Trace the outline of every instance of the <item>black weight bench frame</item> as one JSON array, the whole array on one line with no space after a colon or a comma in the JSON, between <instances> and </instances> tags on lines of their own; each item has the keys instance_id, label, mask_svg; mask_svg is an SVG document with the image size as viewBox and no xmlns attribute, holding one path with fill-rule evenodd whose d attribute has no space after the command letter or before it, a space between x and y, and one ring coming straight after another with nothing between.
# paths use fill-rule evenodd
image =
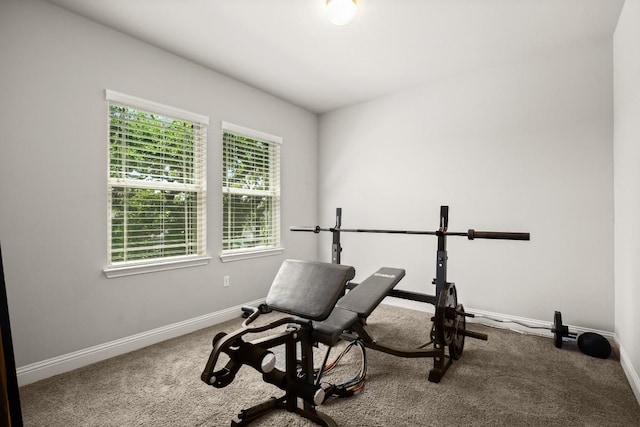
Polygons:
<instances>
[{"instance_id":1,"label":"black weight bench frame","mask_svg":"<svg viewBox=\"0 0 640 427\"><path fill-rule=\"evenodd\" d=\"M382 268L344 295L347 284L356 275L353 267L337 264L289 260L282 263L265 301L271 310L291 315L260 326L251 325L262 313L256 308L239 330L230 334L220 333L213 338L213 349L201 377L202 381L217 388L225 387L232 382L241 366L248 365L262 373L264 381L273 384L285 392L284 396L272 399L241 412L231 422L232 426L247 425L273 409L282 409L296 413L322 426L332 427L338 425L329 417L314 408L325 400L325 389L319 383L322 368L315 373L313 363L313 347L320 343L327 345L329 350L341 340L361 340L366 347L403 357L434 357L442 352L423 350L405 351L379 345L364 329L364 321L405 274L404 269ZM275 368L275 357L269 349L285 344L285 371ZM246 341L242 337L248 334L264 332L287 324L285 331L263 338ZM230 361L221 369L215 370L220 353L228 354Z\"/></svg>"},{"instance_id":2,"label":"black weight bench frame","mask_svg":"<svg viewBox=\"0 0 640 427\"><path fill-rule=\"evenodd\" d=\"M201 377L202 381L216 388L222 388L231 383L239 369L246 364L263 374L263 380L276 386L286 393L281 397L272 399L241 412L231 422L231 426L245 426L274 409L285 409L290 412L294 412L322 426L333 427L338 425L330 418L314 409L325 400L324 389L314 382L313 349L315 342L312 336L315 322L323 321L328 317L339 298L343 295L346 284L355 276L355 270L349 266L304 261L286 260L281 266L270 288L266 301L270 309L292 315L271 322L263 326L250 325L262 314L257 308L244 322L242 328L230 334L220 333L213 338L213 348ZM275 368L275 357L269 349L285 344L285 371ZM249 341L242 340L244 335L269 331L287 324L287 330L267 337ZM216 370L216 364L221 353L225 353L230 359L222 369Z\"/></svg>"}]
</instances>

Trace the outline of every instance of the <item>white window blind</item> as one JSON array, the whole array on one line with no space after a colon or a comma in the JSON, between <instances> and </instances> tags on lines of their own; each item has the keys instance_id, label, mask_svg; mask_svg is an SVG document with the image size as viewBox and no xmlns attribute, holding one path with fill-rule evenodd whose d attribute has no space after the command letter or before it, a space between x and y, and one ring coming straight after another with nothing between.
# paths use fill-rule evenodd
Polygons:
<instances>
[{"instance_id":1,"label":"white window blind","mask_svg":"<svg viewBox=\"0 0 640 427\"><path fill-rule=\"evenodd\" d=\"M155 261L195 255L204 256L206 251L206 143L208 118L203 116L107 90L106 98L109 102L108 229L108 252L110 265L147 261Z\"/></svg>"},{"instance_id":2,"label":"white window blind","mask_svg":"<svg viewBox=\"0 0 640 427\"><path fill-rule=\"evenodd\" d=\"M223 122L223 254L228 254L236 252L259 251L280 248L280 150L282 138L228 123Z\"/></svg>"}]
</instances>

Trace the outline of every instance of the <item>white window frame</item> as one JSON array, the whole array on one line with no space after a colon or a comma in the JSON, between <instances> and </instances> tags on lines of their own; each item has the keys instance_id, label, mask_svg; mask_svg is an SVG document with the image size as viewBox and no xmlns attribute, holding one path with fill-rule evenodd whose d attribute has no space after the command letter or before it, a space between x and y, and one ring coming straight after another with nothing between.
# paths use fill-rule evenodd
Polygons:
<instances>
[{"instance_id":1,"label":"white window frame","mask_svg":"<svg viewBox=\"0 0 640 427\"><path fill-rule=\"evenodd\" d=\"M281 165L280 161L281 155L281 146L284 138L274 135L246 127L223 121L221 125L222 130L221 134L222 144L223 169L222 173L226 174L224 159L224 134L229 133L250 138L272 144L277 150L277 158L270 158L271 165L275 160L277 169L272 172L272 182L276 182L271 192L266 192L275 202L277 206L274 216L274 244L270 246L265 246L235 249L222 249L220 256L221 262L228 262L259 257L277 255L283 253L284 249L282 246L281 235L281 201L280 192L281 184L280 179ZM245 192L225 187L223 180L222 187L223 193L245 194ZM222 235L223 239L226 239L225 232L223 225ZM246 195L253 194L248 189Z\"/></svg>"},{"instance_id":2,"label":"white window frame","mask_svg":"<svg viewBox=\"0 0 640 427\"><path fill-rule=\"evenodd\" d=\"M108 253L107 266L103 271L106 276L110 278L203 265L207 264L211 257L206 254L206 149L207 143L206 128L209 124L209 117L128 95L107 89L105 93L105 100L108 101L107 108L113 103L171 118L187 121L203 126L202 133L202 143L198 148L199 160L198 165L201 169L198 173L199 179L196 185L178 184L186 190L198 192L198 208L199 216L197 236L197 247L196 254L188 255L169 256L145 260L112 262L111 257L112 224L111 217L111 201L110 196L112 187L132 186L130 188L141 188L140 182L130 182L125 178L115 178L110 176L109 166L107 170L107 188L109 196L107 218L107 227ZM173 183L166 184L174 190L177 184ZM107 133L108 148L110 145L110 137ZM106 157L110 159L109 150Z\"/></svg>"}]
</instances>

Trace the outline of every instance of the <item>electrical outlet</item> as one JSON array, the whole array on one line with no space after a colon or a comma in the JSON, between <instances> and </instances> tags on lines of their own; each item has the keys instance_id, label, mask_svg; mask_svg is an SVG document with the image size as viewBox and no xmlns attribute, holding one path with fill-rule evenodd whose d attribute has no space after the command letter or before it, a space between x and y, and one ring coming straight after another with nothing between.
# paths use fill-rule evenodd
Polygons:
<instances>
[{"instance_id":1,"label":"electrical outlet","mask_svg":"<svg viewBox=\"0 0 640 427\"><path fill-rule=\"evenodd\" d=\"M223 279L223 286L226 287L230 286L230 279L228 275L225 275Z\"/></svg>"}]
</instances>

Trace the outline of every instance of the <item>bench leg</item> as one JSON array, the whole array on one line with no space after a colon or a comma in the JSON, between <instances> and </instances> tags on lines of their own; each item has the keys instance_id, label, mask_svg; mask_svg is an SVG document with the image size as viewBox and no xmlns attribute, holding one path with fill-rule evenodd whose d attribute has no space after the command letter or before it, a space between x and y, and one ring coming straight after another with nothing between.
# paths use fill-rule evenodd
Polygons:
<instances>
[{"instance_id":1,"label":"bench leg","mask_svg":"<svg viewBox=\"0 0 640 427\"><path fill-rule=\"evenodd\" d=\"M280 399L272 398L269 400L242 411L231 421L231 427L240 426L245 426L249 424L272 410L284 409L284 401L285 397L278 398Z\"/></svg>"},{"instance_id":2,"label":"bench leg","mask_svg":"<svg viewBox=\"0 0 640 427\"><path fill-rule=\"evenodd\" d=\"M326 427L338 427L338 425L332 418L325 414L318 411L314 408L309 405L309 408L303 409L299 409L295 411L297 414L321 426ZM307 404L304 405L307 406Z\"/></svg>"},{"instance_id":3,"label":"bench leg","mask_svg":"<svg viewBox=\"0 0 640 427\"><path fill-rule=\"evenodd\" d=\"M313 358L313 343L310 337L310 331L306 328L302 327L279 337L277 343L285 345L285 370L281 371L276 368L267 373L263 373L263 381L272 384L285 391L285 395L279 398L272 398L264 402L242 411L231 421L231 426L246 426L273 410L285 410L303 417L323 427L338 427L336 423L326 414L316 411L315 404L320 404L324 399L324 391L319 385L315 384Z\"/></svg>"},{"instance_id":4,"label":"bench leg","mask_svg":"<svg viewBox=\"0 0 640 427\"><path fill-rule=\"evenodd\" d=\"M231 421L231 427L247 426L264 415L274 410L287 410L287 405L286 396L279 398L272 398L269 400L242 411ZM332 418L325 414L318 411L312 406L304 402L302 407L296 407L293 412L323 427L338 427L338 424Z\"/></svg>"}]
</instances>

